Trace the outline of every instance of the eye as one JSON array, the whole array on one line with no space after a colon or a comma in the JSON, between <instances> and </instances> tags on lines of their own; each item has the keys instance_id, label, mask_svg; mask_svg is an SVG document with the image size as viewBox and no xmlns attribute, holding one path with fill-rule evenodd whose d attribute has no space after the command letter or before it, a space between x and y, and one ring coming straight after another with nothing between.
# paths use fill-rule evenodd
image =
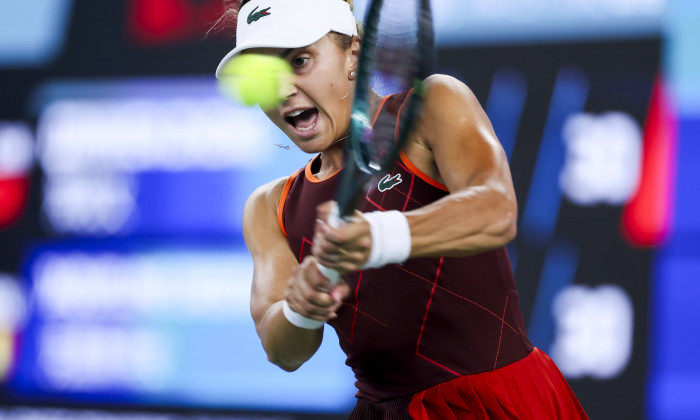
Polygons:
<instances>
[{"instance_id":1,"label":"eye","mask_svg":"<svg viewBox=\"0 0 700 420\"><path fill-rule=\"evenodd\" d=\"M309 57L305 56L298 56L293 59L292 58L291 64L293 68L299 68L303 66L309 61Z\"/></svg>"}]
</instances>

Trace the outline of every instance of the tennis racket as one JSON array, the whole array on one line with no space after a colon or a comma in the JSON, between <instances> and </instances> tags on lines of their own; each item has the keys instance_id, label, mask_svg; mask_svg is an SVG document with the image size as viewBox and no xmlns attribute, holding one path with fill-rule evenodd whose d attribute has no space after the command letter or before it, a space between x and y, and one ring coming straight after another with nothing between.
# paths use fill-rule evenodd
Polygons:
<instances>
[{"instance_id":1,"label":"tennis racket","mask_svg":"<svg viewBox=\"0 0 700 420\"><path fill-rule=\"evenodd\" d=\"M351 216L367 182L374 177L391 169L410 134L421 110L425 92L424 79L431 74L434 60L434 38L430 0L373 0L369 5L365 21L365 31L359 58L354 100L351 116L350 136L347 142L344 166L336 193L337 213L329 216L329 224L338 226L344 223L343 219ZM396 117L379 119L372 125L373 113L376 107L375 103L386 95L412 91L404 106L383 110ZM323 274L335 284L338 278L338 273L324 266L318 265Z\"/></svg>"}]
</instances>

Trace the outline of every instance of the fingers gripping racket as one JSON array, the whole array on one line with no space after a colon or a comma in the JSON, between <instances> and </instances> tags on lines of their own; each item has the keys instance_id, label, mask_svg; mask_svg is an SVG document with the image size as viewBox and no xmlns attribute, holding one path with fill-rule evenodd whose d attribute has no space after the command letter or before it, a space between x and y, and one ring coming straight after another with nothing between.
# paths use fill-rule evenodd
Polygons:
<instances>
[{"instance_id":1,"label":"fingers gripping racket","mask_svg":"<svg viewBox=\"0 0 700 420\"><path fill-rule=\"evenodd\" d=\"M390 171L411 132L422 106L425 92L424 79L431 74L434 60L432 14L429 0L372 0L369 6L365 21L365 30L359 59L349 139L346 143L346 151L344 167L336 192L337 212L329 217L329 224L339 226L352 214L366 183L375 176ZM376 108L376 103L384 96L408 91L412 92L404 106L383 110L394 114L395 118L378 119L373 127L371 114ZM337 272L319 264L320 271L335 284L338 278Z\"/></svg>"}]
</instances>

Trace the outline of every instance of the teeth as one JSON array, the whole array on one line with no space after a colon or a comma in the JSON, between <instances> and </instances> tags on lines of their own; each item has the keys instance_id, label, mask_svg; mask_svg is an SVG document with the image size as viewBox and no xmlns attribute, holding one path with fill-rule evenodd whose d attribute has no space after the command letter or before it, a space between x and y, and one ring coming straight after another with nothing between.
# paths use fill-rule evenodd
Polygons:
<instances>
[{"instance_id":1,"label":"teeth","mask_svg":"<svg viewBox=\"0 0 700 420\"><path fill-rule=\"evenodd\" d=\"M296 110L298 111L294 111L289 114L288 113L288 117L293 118L299 115L305 111L301 110Z\"/></svg>"}]
</instances>

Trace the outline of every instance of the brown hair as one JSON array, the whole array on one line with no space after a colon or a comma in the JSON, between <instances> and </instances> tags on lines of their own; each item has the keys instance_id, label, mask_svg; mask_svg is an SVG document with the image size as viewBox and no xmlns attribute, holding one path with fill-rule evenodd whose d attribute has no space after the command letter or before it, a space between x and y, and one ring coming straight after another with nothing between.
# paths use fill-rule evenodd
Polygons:
<instances>
[{"instance_id":1,"label":"brown hair","mask_svg":"<svg viewBox=\"0 0 700 420\"><path fill-rule=\"evenodd\" d=\"M235 35L235 29L239 12L242 7L251 0L224 0L224 12L220 18L209 31L214 30L216 31L223 30L231 31ZM352 43L352 37L347 35L331 31L332 39L337 45L343 49L347 49L351 47ZM363 31L362 24L357 20L357 30L360 37L363 37ZM350 5L350 10L353 11L354 7L353 0L343 0Z\"/></svg>"}]
</instances>

